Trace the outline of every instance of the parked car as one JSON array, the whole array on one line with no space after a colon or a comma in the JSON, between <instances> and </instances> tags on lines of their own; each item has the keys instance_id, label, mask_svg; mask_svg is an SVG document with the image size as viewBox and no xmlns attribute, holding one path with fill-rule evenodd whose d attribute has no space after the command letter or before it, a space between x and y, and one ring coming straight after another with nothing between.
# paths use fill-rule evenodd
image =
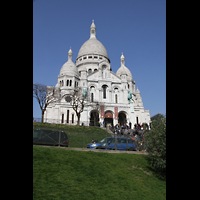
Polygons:
<instances>
[{"instance_id":1,"label":"parked car","mask_svg":"<svg viewBox=\"0 0 200 200\"><path fill-rule=\"evenodd\" d=\"M111 150L115 150L115 138L113 137L108 137L106 138L105 138L99 142L95 143L91 143L87 144L87 148L94 149L102 149ZM133 140L130 138L121 137L117 137L117 150L126 151L126 150L131 151L136 151L135 147L134 140Z\"/></svg>"},{"instance_id":2,"label":"parked car","mask_svg":"<svg viewBox=\"0 0 200 200\"><path fill-rule=\"evenodd\" d=\"M63 131L47 129L48 128L37 128L33 130L33 144L40 145L48 145L59 146L63 146L68 147L69 140L68 139L67 134Z\"/></svg>"}]
</instances>

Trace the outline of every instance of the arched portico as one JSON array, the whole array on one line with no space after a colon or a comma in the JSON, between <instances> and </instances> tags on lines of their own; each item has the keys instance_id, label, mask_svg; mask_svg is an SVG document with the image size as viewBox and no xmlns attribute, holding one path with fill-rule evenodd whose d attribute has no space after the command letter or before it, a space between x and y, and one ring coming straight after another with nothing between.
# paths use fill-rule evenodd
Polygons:
<instances>
[{"instance_id":1,"label":"arched portico","mask_svg":"<svg viewBox=\"0 0 200 200\"><path fill-rule=\"evenodd\" d=\"M109 125L112 126L113 126L113 112L109 110L107 111L105 111L104 120L105 126Z\"/></svg>"},{"instance_id":2,"label":"arched portico","mask_svg":"<svg viewBox=\"0 0 200 200\"><path fill-rule=\"evenodd\" d=\"M118 124L119 122L122 126L122 124L126 124L127 122L127 113L124 111L120 111L118 114Z\"/></svg>"},{"instance_id":3,"label":"arched portico","mask_svg":"<svg viewBox=\"0 0 200 200\"><path fill-rule=\"evenodd\" d=\"M96 110L92 110L90 113L90 126L99 126L99 112Z\"/></svg>"}]
</instances>

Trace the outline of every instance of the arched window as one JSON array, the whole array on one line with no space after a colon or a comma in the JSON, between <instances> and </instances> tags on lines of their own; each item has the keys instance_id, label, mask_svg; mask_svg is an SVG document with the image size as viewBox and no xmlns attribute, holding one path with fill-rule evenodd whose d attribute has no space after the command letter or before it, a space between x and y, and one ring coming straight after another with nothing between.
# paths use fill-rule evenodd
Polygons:
<instances>
[{"instance_id":1,"label":"arched window","mask_svg":"<svg viewBox=\"0 0 200 200\"><path fill-rule=\"evenodd\" d=\"M70 85L69 86L73 85L72 84L72 80L70 80Z\"/></svg>"},{"instance_id":2,"label":"arched window","mask_svg":"<svg viewBox=\"0 0 200 200\"><path fill-rule=\"evenodd\" d=\"M69 80L67 80L66 86L70 85L69 84Z\"/></svg>"},{"instance_id":3,"label":"arched window","mask_svg":"<svg viewBox=\"0 0 200 200\"><path fill-rule=\"evenodd\" d=\"M94 96L92 92L91 95L91 101L92 103L94 99L93 98Z\"/></svg>"},{"instance_id":4,"label":"arched window","mask_svg":"<svg viewBox=\"0 0 200 200\"><path fill-rule=\"evenodd\" d=\"M92 73L92 69L89 69L88 72L88 74L91 74Z\"/></svg>"},{"instance_id":5,"label":"arched window","mask_svg":"<svg viewBox=\"0 0 200 200\"><path fill-rule=\"evenodd\" d=\"M106 99L106 93L107 85L104 85L102 86L103 90L103 98Z\"/></svg>"}]
</instances>

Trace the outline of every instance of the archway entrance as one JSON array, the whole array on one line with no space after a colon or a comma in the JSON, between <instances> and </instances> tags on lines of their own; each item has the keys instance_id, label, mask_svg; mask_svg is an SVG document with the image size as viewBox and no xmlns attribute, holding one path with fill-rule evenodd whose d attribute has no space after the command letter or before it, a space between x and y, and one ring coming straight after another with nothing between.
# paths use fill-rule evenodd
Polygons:
<instances>
[{"instance_id":1,"label":"archway entrance","mask_svg":"<svg viewBox=\"0 0 200 200\"><path fill-rule=\"evenodd\" d=\"M125 112L121 111L120 113L119 111L118 118L118 124L119 122L122 126L123 125L127 123L126 115Z\"/></svg>"},{"instance_id":2,"label":"archway entrance","mask_svg":"<svg viewBox=\"0 0 200 200\"><path fill-rule=\"evenodd\" d=\"M107 125L113 126L113 115L111 111L106 111L105 114L104 119L105 127L107 127Z\"/></svg>"},{"instance_id":3,"label":"archway entrance","mask_svg":"<svg viewBox=\"0 0 200 200\"><path fill-rule=\"evenodd\" d=\"M92 112L91 110L90 117L90 126L99 126L99 112L95 110L93 110Z\"/></svg>"}]
</instances>

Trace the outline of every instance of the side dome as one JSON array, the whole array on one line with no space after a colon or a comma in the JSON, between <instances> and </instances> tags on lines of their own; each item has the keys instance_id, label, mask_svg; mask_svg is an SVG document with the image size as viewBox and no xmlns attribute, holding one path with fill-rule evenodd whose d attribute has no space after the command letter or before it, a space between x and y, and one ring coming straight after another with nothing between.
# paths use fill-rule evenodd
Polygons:
<instances>
[{"instance_id":1,"label":"side dome","mask_svg":"<svg viewBox=\"0 0 200 200\"><path fill-rule=\"evenodd\" d=\"M90 54L91 56L91 54L96 55L94 54L99 55L106 57L109 60L106 48L104 46L98 39L97 41L96 34L96 27L94 23L94 19L93 21L90 28L90 38L83 44L79 50L78 54L77 59L82 56Z\"/></svg>"},{"instance_id":2,"label":"side dome","mask_svg":"<svg viewBox=\"0 0 200 200\"><path fill-rule=\"evenodd\" d=\"M123 54L123 52L120 59L121 61L121 65L119 69L117 70L116 75L120 77L122 75L127 75L127 80L132 81L133 79L132 74L129 69L125 66L125 58Z\"/></svg>"},{"instance_id":3,"label":"side dome","mask_svg":"<svg viewBox=\"0 0 200 200\"><path fill-rule=\"evenodd\" d=\"M125 66L122 66L117 70L116 75L120 77L122 75L127 75L127 79L129 80L133 80L132 74L129 69Z\"/></svg>"},{"instance_id":4,"label":"side dome","mask_svg":"<svg viewBox=\"0 0 200 200\"><path fill-rule=\"evenodd\" d=\"M72 58L73 52L72 54L71 46L70 49L68 53L68 61L65 63L64 64L61 69L60 71L60 75L64 75L77 76L78 78L78 70L75 64L73 63Z\"/></svg>"}]
</instances>

